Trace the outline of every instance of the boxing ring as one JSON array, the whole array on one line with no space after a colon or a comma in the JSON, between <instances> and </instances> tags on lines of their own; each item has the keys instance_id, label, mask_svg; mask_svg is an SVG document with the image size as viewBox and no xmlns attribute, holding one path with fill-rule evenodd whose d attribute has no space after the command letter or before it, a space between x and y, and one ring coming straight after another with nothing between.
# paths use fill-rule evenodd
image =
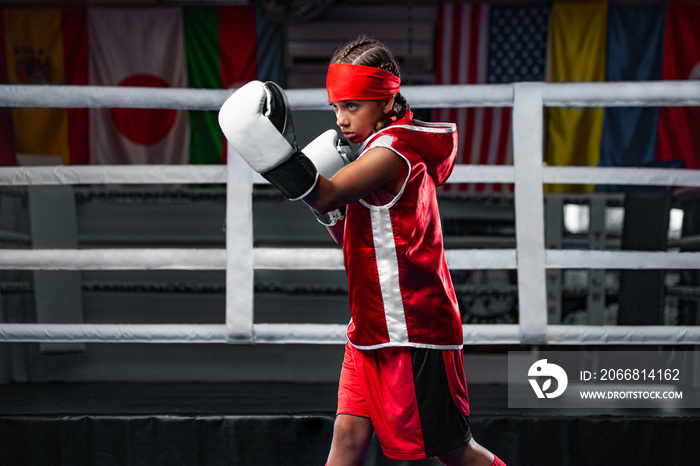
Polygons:
<instances>
[{"instance_id":1,"label":"boxing ring","mask_svg":"<svg viewBox=\"0 0 700 466\"><path fill-rule=\"evenodd\" d=\"M546 270L553 269L700 269L700 252L669 252L558 250L545 248L543 184L599 184L700 187L700 170L634 168L560 167L543 165L544 108L556 107L700 106L700 82L680 81L624 83L520 83L504 85L407 86L402 91L414 108L513 107L514 164L510 166L457 165L448 183L514 183L516 246L512 249L447 249L447 261L452 270L516 269L518 280L519 324L464 325L464 343L468 345L510 344L559 345L604 344L700 344L700 326L644 326L550 325L547 320ZM229 156L227 166L98 166L0 167L0 186L226 183L226 244L224 249L2 249L0 268L8 270L80 271L87 270L224 270L226 274L226 319L222 324L80 324L0 323L0 342L92 342L115 343L345 344L345 324L270 324L253 322L254 270L343 270L342 252L337 248L270 248L253 246L252 197L253 185L267 183L236 156ZM187 110L217 110L232 91L226 90L166 89L81 86L28 86L0 85L0 105L5 107L104 108L153 108ZM325 89L288 90L288 98L293 110L328 109Z\"/></svg>"}]
</instances>

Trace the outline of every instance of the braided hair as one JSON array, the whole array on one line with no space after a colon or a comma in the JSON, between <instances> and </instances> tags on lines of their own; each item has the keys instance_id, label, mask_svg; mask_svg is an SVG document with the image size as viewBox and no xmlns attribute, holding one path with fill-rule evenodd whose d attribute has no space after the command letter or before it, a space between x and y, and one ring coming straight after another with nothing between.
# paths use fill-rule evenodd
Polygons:
<instances>
[{"instance_id":1,"label":"braided hair","mask_svg":"<svg viewBox=\"0 0 700 466\"><path fill-rule=\"evenodd\" d=\"M369 66L381 69L389 72L400 78L401 76L398 61L388 46L382 42L363 35L353 41L338 49L331 58L330 64L342 63ZM391 117L396 117L396 120L403 118L411 108L399 91L394 97L394 106L388 118L377 123L375 127L375 132L391 124Z\"/></svg>"}]
</instances>

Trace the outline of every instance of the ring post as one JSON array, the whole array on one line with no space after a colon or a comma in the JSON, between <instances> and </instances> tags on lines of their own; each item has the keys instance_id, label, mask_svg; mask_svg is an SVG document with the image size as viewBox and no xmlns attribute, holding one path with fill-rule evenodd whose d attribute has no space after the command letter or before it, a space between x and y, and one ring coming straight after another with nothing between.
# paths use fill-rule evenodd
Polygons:
<instances>
[{"instance_id":1,"label":"ring post","mask_svg":"<svg viewBox=\"0 0 700 466\"><path fill-rule=\"evenodd\" d=\"M229 143L228 148L228 169L226 199L226 317L227 340L230 343L254 343L253 328L254 261L253 242L252 195L252 171Z\"/></svg>"},{"instance_id":2,"label":"ring post","mask_svg":"<svg viewBox=\"0 0 700 466\"><path fill-rule=\"evenodd\" d=\"M543 344L547 342L547 311L544 234L543 159L543 118L542 83L514 83L513 117L513 133L514 149L516 248L521 344Z\"/></svg>"}]
</instances>

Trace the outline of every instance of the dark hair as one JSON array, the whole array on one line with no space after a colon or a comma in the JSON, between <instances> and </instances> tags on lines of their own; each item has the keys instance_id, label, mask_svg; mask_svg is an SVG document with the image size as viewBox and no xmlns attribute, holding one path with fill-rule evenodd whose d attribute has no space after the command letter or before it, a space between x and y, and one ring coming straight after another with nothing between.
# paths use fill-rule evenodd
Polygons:
<instances>
[{"instance_id":1,"label":"dark hair","mask_svg":"<svg viewBox=\"0 0 700 466\"><path fill-rule=\"evenodd\" d=\"M360 36L359 38L345 45L337 50L333 55L330 61L331 64L338 63L343 63L369 66L381 69L389 72L400 78L401 74L398 61L387 45L380 41L372 39L366 36ZM411 109L406 100L399 91L394 97L394 106L390 114L400 120ZM390 118L379 122L375 128L376 131L391 124Z\"/></svg>"}]
</instances>

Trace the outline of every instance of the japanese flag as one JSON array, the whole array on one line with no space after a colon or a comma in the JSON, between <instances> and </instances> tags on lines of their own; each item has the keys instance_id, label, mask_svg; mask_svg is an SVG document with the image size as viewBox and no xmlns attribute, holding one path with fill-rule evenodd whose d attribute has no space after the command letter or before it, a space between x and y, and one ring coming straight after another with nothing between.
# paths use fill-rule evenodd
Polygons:
<instances>
[{"instance_id":1,"label":"japanese flag","mask_svg":"<svg viewBox=\"0 0 700 466\"><path fill-rule=\"evenodd\" d=\"M187 82L181 9L177 8L155 9L124 9L90 8L88 12L90 62L89 69L91 85L186 88ZM188 164L190 131L187 111L143 109L92 109L91 114L90 132L91 148L90 162L94 164Z\"/></svg>"}]
</instances>

